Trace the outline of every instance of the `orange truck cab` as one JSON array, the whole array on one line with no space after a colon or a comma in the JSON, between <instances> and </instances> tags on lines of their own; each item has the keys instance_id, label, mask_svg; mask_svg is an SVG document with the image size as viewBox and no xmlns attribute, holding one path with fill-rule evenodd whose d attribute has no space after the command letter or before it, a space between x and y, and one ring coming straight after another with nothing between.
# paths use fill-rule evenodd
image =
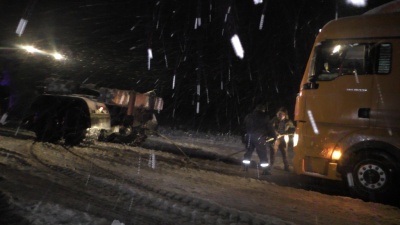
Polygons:
<instances>
[{"instance_id":1,"label":"orange truck cab","mask_svg":"<svg viewBox=\"0 0 400 225\"><path fill-rule=\"evenodd\" d=\"M391 198L397 194L400 181L400 1L395 1L361 15L337 19L326 24L317 36L300 85L300 91L296 99L295 118L297 125L296 132L299 136L298 144L294 149L295 154L293 162L295 172L299 174L344 181L353 194L363 199L378 201Z\"/></svg>"}]
</instances>

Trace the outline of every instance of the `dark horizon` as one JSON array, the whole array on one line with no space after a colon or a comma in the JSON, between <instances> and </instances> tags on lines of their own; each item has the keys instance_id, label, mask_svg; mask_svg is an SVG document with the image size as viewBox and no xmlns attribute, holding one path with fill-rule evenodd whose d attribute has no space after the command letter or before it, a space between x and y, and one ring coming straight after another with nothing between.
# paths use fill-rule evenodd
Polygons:
<instances>
[{"instance_id":1,"label":"dark horizon","mask_svg":"<svg viewBox=\"0 0 400 225\"><path fill-rule=\"evenodd\" d=\"M336 17L336 12L339 17L357 15L390 1L368 1L366 7L356 7L346 4L346 0L329 1L325 0L302 0L268 1L256 6L252 0L242 1L179 1L175 0L153 1L134 1L78 0L62 2L39 0L15 1L7 0L2 9L1 30L1 63L3 74L8 73L11 79L11 90L16 100L14 113L21 116L27 101L31 99L35 93L32 87L40 84L45 78L54 77L71 79L77 82L95 83L100 87L132 89L142 93L154 89L165 102L164 109L158 116L160 125L173 126L177 124L184 128L204 131L237 132L243 117L258 104L267 104L270 117L282 106L287 107L292 118L299 84L315 38L322 26ZM30 55L13 48L18 44L33 44L37 48L49 50L56 49L66 55L67 61L57 62L46 56ZM234 33L238 35L245 52L243 60L237 57L232 47L230 40ZM28 21L26 28L20 37L15 32L21 17ZM152 51L153 58L148 65L148 48ZM265 15L261 30L260 23L262 14Z\"/></svg>"}]
</instances>

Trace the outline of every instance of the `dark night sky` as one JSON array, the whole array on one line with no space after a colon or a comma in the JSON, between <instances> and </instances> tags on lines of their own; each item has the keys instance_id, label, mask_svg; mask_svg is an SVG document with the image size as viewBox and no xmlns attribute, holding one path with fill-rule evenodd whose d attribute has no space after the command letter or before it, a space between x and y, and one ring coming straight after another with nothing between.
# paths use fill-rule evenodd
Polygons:
<instances>
[{"instance_id":1,"label":"dark night sky","mask_svg":"<svg viewBox=\"0 0 400 225\"><path fill-rule=\"evenodd\" d=\"M95 83L99 86L122 89L131 89L141 92L155 89L158 95L164 98L165 106L159 117L160 124L170 124L174 121L190 129L208 130L210 129L222 132L237 131L239 121L259 103L268 104L270 116L281 106L286 106L292 114L303 70L318 30L327 22L335 18L336 9L340 17L360 14L387 1L369 0L367 7L359 8L347 5L345 0L270 0L255 6L252 0L134 0L116 0L112 1L100 0L75 0L65 1L43 0L3 0L0 10L1 67L11 75L13 93L17 95L17 99L29 99L32 95L31 88L50 76L68 78L80 82ZM63 62L57 62L46 56L28 55L19 50L8 50L18 44L32 44L41 49L57 49L69 58ZM230 40L233 34L238 34L245 52L245 57L241 60L235 55ZM20 37L14 33L21 17L28 20L27 28ZM149 71L147 49L152 49L153 57ZM259 29L261 14L265 14L263 29ZM201 25L195 29L196 18L201 18ZM196 113L197 101L200 105L200 112ZM200 96L196 93L200 86ZM22 110L16 106L16 111Z\"/></svg>"}]
</instances>

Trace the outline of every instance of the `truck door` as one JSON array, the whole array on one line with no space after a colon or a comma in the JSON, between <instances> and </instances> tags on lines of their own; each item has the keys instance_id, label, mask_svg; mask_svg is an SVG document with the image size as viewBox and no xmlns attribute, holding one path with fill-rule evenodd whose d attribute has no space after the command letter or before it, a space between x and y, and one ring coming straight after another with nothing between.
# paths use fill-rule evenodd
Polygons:
<instances>
[{"instance_id":1,"label":"truck door","mask_svg":"<svg viewBox=\"0 0 400 225\"><path fill-rule=\"evenodd\" d=\"M374 76L369 73L372 66L370 58L372 48L370 43L363 43L353 40L339 40L326 42L319 44L314 51L314 56L311 62L309 70L309 82L304 85L299 103L303 105L302 120L298 125L302 131L302 144L301 148L305 151L304 164L304 171L324 175L328 174L328 165L330 161L335 144L347 135L357 130L366 129L370 126L370 112L373 105L372 96L373 90Z\"/></svg>"},{"instance_id":2,"label":"truck door","mask_svg":"<svg viewBox=\"0 0 400 225\"><path fill-rule=\"evenodd\" d=\"M377 107L370 112L373 119L373 126L376 127L376 135L395 137L399 133L400 127L400 102L399 98L400 92L399 86L400 76L400 68L396 62L400 59L400 39L389 39L382 43L378 46L376 68L376 75L374 81L374 98L377 103ZM396 140L398 146L400 142Z\"/></svg>"}]
</instances>

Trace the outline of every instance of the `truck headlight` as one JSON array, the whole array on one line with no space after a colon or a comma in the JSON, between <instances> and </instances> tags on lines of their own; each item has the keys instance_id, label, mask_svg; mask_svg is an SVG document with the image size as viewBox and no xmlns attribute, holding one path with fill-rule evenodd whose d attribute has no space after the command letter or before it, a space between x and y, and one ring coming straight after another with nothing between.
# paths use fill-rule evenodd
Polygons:
<instances>
[{"instance_id":1,"label":"truck headlight","mask_svg":"<svg viewBox=\"0 0 400 225\"><path fill-rule=\"evenodd\" d=\"M339 160L340 159L342 154L340 150L335 149L332 154L332 160Z\"/></svg>"}]
</instances>

